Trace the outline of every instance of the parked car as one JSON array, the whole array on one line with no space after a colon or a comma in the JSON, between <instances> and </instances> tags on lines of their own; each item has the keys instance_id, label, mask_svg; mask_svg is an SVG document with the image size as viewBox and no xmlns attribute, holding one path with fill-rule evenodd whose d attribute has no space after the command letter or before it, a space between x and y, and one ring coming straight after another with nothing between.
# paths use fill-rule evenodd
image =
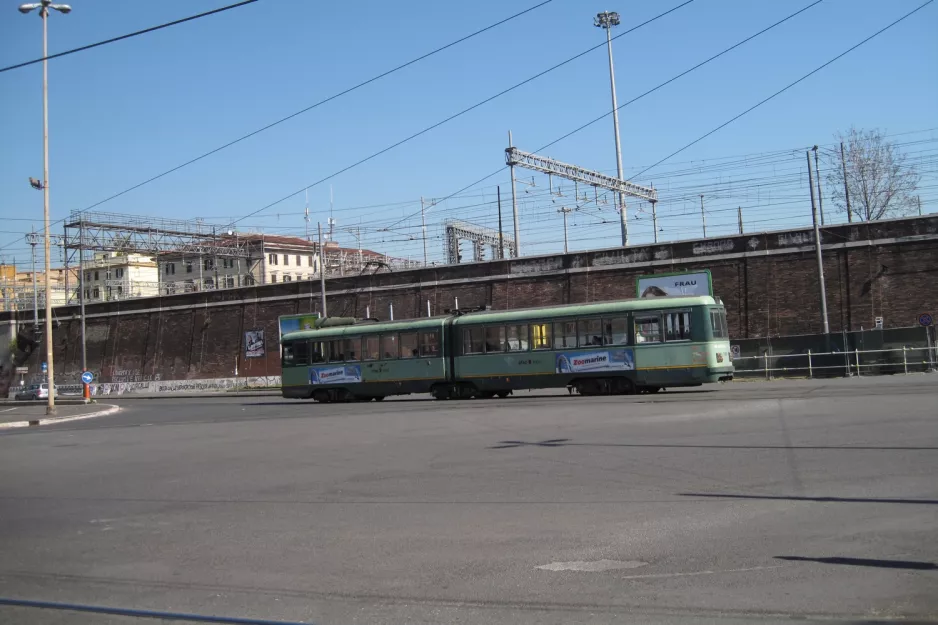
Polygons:
<instances>
[{"instance_id":1,"label":"parked car","mask_svg":"<svg viewBox=\"0 0 938 625\"><path fill-rule=\"evenodd\" d=\"M48 399L48 383L43 383L41 384L34 384L29 386L25 389L15 395L15 400L39 400ZM58 395L58 388L56 385L56 395Z\"/></svg>"}]
</instances>

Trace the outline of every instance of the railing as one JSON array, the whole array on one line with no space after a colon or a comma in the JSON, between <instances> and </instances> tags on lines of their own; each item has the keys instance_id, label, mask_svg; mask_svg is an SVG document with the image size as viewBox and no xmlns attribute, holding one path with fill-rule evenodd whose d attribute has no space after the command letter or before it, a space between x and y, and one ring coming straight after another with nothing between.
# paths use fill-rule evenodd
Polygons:
<instances>
[{"instance_id":1,"label":"railing","mask_svg":"<svg viewBox=\"0 0 938 625\"><path fill-rule=\"evenodd\" d=\"M737 367L734 374L741 377L753 377L760 376L766 378L792 376L813 378L819 376L843 375L844 377L882 374L928 372L935 372L938 359L938 346L914 347L905 346L891 349L815 352L784 354L770 354L766 351L760 356L733 357L734 366L743 361L752 361L756 368L745 369ZM895 358L880 356L867 356L863 363L863 355L896 354ZM784 364L799 364L802 366L777 366L781 360Z\"/></svg>"}]
</instances>

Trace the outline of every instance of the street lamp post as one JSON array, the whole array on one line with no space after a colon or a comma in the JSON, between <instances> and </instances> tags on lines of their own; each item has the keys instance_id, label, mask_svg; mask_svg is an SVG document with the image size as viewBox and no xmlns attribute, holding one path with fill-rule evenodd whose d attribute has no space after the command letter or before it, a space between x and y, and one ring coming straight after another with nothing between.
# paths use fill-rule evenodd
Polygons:
<instances>
[{"instance_id":1,"label":"street lamp post","mask_svg":"<svg viewBox=\"0 0 938 625\"><path fill-rule=\"evenodd\" d=\"M602 28L606 31L612 102L612 112L613 116L618 180L623 181L623 171L619 127L612 47L611 28L620 24L619 14L615 12L603 12L596 15L594 19L594 26ZM627 217L624 194L618 193L620 216L622 245L626 247L629 243Z\"/></svg>"},{"instance_id":2,"label":"street lamp post","mask_svg":"<svg viewBox=\"0 0 938 625\"><path fill-rule=\"evenodd\" d=\"M49 184L48 112L47 20L50 8L67 15L71 10L71 6L64 4L54 4L49 0L41 0L41 2L20 5L18 10L25 15L38 8L42 21L43 37L43 180L41 185L44 196L44 253L45 275L45 327L46 357L48 372L48 401L46 414L52 415L56 413L53 358L52 321L50 219Z\"/></svg>"}]
</instances>

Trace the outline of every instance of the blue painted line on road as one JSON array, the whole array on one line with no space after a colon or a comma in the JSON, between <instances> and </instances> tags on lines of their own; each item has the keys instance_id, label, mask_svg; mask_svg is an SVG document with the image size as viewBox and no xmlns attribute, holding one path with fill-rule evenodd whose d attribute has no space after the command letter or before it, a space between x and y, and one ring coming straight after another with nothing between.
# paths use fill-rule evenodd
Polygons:
<instances>
[{"instance_id":1,"label":"blue painted line on road","mask_svg":"<svg viewBox=\"0 0 938 625\"><path fill-rule=\"evenodd\" d=\"M68 603L64 603L5 598L0 597L0 605L10 606L102 614L167 620L184 621L230 625L313 625L308 622L287 621L217 616L145 610Z\"/></svg>"}]
</instances>

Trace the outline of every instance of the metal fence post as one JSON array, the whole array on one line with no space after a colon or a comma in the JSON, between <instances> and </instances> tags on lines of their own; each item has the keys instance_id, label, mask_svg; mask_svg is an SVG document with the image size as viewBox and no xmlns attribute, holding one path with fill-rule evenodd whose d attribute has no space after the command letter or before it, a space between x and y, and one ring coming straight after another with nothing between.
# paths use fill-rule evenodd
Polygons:
<instances>
[{"instance_id":1,"label":"metal fence post","mask_svg":"<svg viewBox=\"0 0 938 625\"><path fill-rule=\"evenodd\" d=\"M768 355L766 350L763 355L764 359L764 363L765 379L767 380L769 379L768 362Z\"/></svg>"},{"instance_id":2,"label":"metal fence post","mask_svg":"<svg viewBox=\"0 0 938 625\"><path fill-rule=\"evenodd\" d=\"M860 368L859 350L855 348L855 354L856 362L857 374L858 378L861 375Z\"/></svg>"},{"instance_id":3,"label":"metal fence post","mask_svg":"<svg viewBox=\"0 0 938 625\"><path fill-rule=\"evenodd\" d=\"M809 349L807 353L808 360L809 378L813 378L812 356L811 350Z\"/></svg>"},{"instance_id":4,"label":"metal fence post","mask_svg":"<svg viewBox=\"0 0 938 625\"><path fill-rule=\"evenodd\" d=\"M907 376L908 373L907 360L907 350L906 346L903 346L902 350L903 358L903 362L904 372Z\"/></svg>"}]
</instances>

